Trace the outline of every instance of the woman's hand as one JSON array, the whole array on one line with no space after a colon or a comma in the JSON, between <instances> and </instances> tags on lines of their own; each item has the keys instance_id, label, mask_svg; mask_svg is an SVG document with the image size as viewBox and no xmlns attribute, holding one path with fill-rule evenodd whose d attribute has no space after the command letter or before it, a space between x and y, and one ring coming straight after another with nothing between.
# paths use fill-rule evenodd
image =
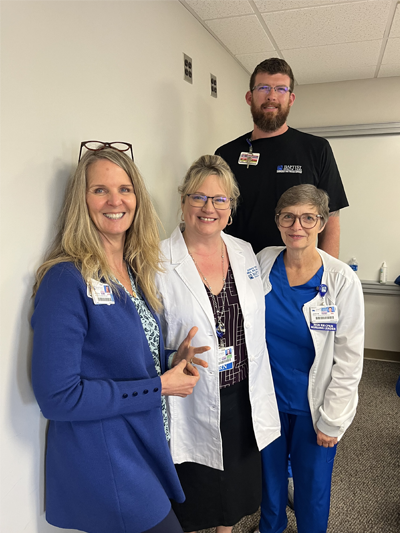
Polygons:
<instances>
[{"instance_id":1,"label":"woman's hand","mask_svg":"<svg viewBox=\"0 0 400 533\"><path fill-rule=\"evenodd\" d=\"M185 373L192 375L199 375L196 369L197 374L193 374L192 370L195 370L193 366L194 364L199 365L205 368L208 368L208 363L202 359L196 357L196 354L200 354L212 349L208 346L196 347L191 347L191 342L198 330L198 327L192 327L189 332L186 338L182 342L173 358L171 366L174 367L178 364L183 360L187 361L187 365L185 369Z\"/></svg>"},{"instance_id":2,"label":"woman's hand","mask_svg":"<svg viewBox=\"0 0 400 533\"><path fill-rule=\"evenodd\" d=\"M337 437L330 437L323 433L319 430L317 430L317 444L326 448L330 447L334 447L337 443L338 441Z\"/></svg>"},{"instance_id":3,"label":"woman's hand","mask_svg":"<svg viewBox=\"0 0 400 533\"><path fill-rule=\"evenodd\" d=\"M200 377L198 370L185 360L183 358L175 367L161 375L161 384L162 388L161 395L185 397L193 393L193 389ZM185 371L187 366L191 366L190 372Z\"/></svg>"}]
</instances>

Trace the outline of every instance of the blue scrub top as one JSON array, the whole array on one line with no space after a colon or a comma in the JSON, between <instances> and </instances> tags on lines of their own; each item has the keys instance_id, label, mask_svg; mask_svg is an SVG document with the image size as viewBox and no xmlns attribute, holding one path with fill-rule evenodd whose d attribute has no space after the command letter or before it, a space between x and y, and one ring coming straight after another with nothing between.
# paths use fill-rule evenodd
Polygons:
<instances>
[{"instance_id":1,"label":"blue scrub top","mask_svg":"<svg viewBox=\"0 0 400 533\"><path fill-rule=\"evenodd\" d=\"M284 249L276 259L270 274L270 281L273 289L265 296L266 338L279 411L296 415L310 414L310 410L307 395L309 373L315 357L315 352L311 335L302 310L303 305L314 298L321 283L323 271L323 265L307 283L290 288L283 259Z\"/></svg>"}]
</instances>

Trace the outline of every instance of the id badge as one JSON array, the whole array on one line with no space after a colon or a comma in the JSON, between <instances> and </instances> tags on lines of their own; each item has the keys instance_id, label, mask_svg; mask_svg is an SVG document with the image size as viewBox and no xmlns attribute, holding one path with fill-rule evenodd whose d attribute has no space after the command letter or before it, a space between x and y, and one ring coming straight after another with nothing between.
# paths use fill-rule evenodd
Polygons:
<instances>
[{"instance_id":1,"label":"id badge","mask_svg":"<svg viewBox=\"0 0 400 533\"><path fill-rule=\"evenodd\" d=\"M95 305L110 305L115 304L115 302L111 287L107 284L102 283L97 281L93 279L90 279L87 285L87 295L92 298Z\"/></svg>"},{"instance_id":2,"label":"id badge","mask_svg":"<svg viewBox=\"0 0 400 533\"><path fill-rule=\"evenodd\" d=\"M235 358L234 349L233 345L228 347L220 347L218 350L218 361L219 373L227 370L232 370Z\"/></svg>"},{"instance_id":3,"label":"id badge","mask_svg":"<svg viewBox=\"0 0 400 533\"><path fill-rule=\"evenodd\" d=\"M241 153L238 162L238 164L243 165L248 165L246 166L253 165L257 165L259 161L260 155L260 153L242 152Z\"/></svg>"},{"instance_id":4,"label":"id badge","mask_svg":"<svg viewBox=\"0 0 400 533\"><path fill-rule=\"evenodd\" d=\"M310 310L310 329L316 330L327 331L336 331L337 327L338 319L337 306L333 305L331 306L326 306L312 307Z\"/></svg>"}]
</instances>

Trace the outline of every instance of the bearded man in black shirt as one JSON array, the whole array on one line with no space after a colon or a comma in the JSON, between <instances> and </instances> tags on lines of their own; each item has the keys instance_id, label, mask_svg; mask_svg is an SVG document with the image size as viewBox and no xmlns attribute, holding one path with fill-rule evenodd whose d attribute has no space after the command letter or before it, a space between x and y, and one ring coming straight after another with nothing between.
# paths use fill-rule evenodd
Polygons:
<instances>
[{"instance_id":1,"label":"bearded man in black shirt","mask_svg":"<svg viewBox=\"0 0 400 533\"><path fill-rule=\"evenodd\" d=\"M250 80L250 89L246 94L246 101L251 109L254 125L254 130L218 148L216 154L221 156L230 166L238 182L241 195L237 211L232 224L224 230L251 243L256 253L267 246L283 244L274 220L275 207L282 193L292 186L305 183L312 184L326 191L329 196L330 216L326 227L319 237L318 247L337 258L339 254L340 227L339 210L348 204L341 178L330 145L326 139L301 132L288 126L286 122L290 109L295 100L293 72L287 62L278 58L272 58L264 61L255 68Z\"/></svg>"}]
</instances>

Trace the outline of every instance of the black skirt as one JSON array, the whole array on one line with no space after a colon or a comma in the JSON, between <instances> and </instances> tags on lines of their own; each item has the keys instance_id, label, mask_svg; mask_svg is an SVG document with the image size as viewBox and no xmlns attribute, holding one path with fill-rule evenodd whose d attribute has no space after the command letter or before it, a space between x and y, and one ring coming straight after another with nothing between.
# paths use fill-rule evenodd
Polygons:
<instances>
[{"instance_id":1,"label":"black skirt","mask_svg":"<svg viewBox=\"0 0 400 533\"><path fill-rule=\"evenodd\" d=\"M220 526L233 526L245 516L256 512L261 502L261 456L258 450L253 430L247 378L236 384L220 390L221 408L221 420L220 425L222 437L224 467L222 471L191 462L175 465L187 500L183 504L172 503L173 508L179 520L184 531L195 531Z\"/></svg>"}]
</instances>

